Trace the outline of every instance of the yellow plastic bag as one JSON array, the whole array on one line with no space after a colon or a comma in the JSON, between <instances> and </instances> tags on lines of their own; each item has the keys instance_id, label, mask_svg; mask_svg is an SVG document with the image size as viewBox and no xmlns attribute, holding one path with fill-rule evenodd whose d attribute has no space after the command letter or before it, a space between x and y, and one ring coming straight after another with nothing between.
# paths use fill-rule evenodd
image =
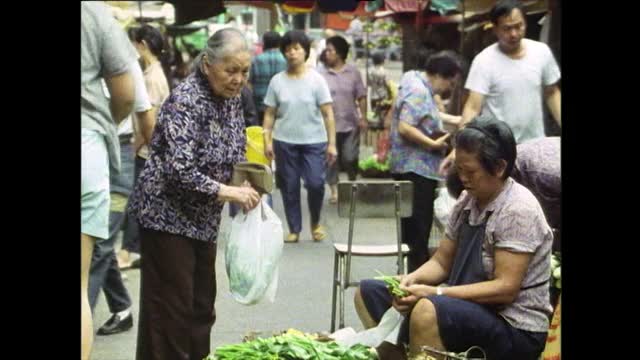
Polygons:
<instances>
[{"instance_id":1,"label":"yellow plastic bag","mask_svg":"<svg viewBox=\"0 0 640 360\"><path fill-rule=\"evenodd\" d=\"M246 155L247 161L266 165L270 166L271 164L264 154L264 149L263 128L260 126L251 126L246 128L246 135L247 139L246 148Z\"/></svg>"},{"instance_id":2,"label":"yellow plastic bag","mask_svg":"<svg viewBox=\"0 0 640 360\"><path fill-rule=\"evenodd\" d=\"M542 360L561 360L561 349L560 345L561 331L561 325L560 321L561 317L561 296L560 296L550 325L547 339L545 348L542 354Z\"/></svg>"}]
</instances>

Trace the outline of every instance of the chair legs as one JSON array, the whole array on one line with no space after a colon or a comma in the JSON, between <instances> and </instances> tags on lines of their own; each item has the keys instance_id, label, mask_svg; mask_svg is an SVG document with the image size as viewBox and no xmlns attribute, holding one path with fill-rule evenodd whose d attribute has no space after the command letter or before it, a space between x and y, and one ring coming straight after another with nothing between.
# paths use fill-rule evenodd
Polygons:
<instances>
[{"instance_id":1,"label":"chair legs","mask_svg":"<svg viewBox=\"0 0 640 360\"><path fill-rule=\"evenodd\" d=\"M339 292L339 329L344 328L344 300L345 290L348 285L346 283L346 267L345 262L346 256L339 256L339 268L338 270L340 275Z\"/></svg>"},{"instance_id":2,"label":"chair legs","mask_svg":"<svg viewBox=\"0 0 640 360\"><path fill-rule=\"evenodd\" d=\"M336 309L337 291L338 291L337 287L339 283L338 274L338 265L339 257L337 251L334 255L334 268L332 284L332 302L331 325L331 333L335 332L336 313Z\"/></svg>"},{"instance_id":3,"label":"chair legs","mask_svg":"<svg viewBox=\"0 0 640 360\"><path fill-rule=\"evenodd\" d=\"M345 283L346 279L346 256L335 252L334 257L334 268L332 284L332 301L331 324L330 332L332 333L336 331L336 320L338 320L337 330L344 328L345 304L344 298L346 289L349 285ZM398 274L406 274L408 269L407 264L407 256L403 255L402 258L402 262L404 266L402 269L398 268Z\"/></svg>"}]
</instances>

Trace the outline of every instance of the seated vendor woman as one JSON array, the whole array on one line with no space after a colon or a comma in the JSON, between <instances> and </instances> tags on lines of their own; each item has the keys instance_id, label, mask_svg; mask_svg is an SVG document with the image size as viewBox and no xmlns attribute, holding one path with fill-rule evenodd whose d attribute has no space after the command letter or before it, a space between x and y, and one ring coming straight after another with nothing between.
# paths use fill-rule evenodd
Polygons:
<instances>
[{"instance_id":1,"label":"seated vendor woman","mask_svg":"<svg viewBox=\"0 0 640 360\"><path fill-rule=\"evenodd\" d=\"M516 156L516 143L511 130L505 122L479 117L469 123L456 137L456 169L464 188L452 212L443 238L435 255L415 271L401 277L400 288L410 293L404 297L392 297L381 280L363 280L355 296L356 311L366 328L374 327L391 306L408 317L400 333L394 355L386 357L397 359L406 356L400 349L408 342L411 354L419 354L423 345L440 350L461 353L473 346L480 346L491 360L514 359L522 360L537 359L544 347L552 308L550 304L548 281L552 233L539 203L530 191L510 178ZM384 343L385 350L390 347L390 343ZM385 357L380 351L381 360Z\"/></svg>"}]
</instances>

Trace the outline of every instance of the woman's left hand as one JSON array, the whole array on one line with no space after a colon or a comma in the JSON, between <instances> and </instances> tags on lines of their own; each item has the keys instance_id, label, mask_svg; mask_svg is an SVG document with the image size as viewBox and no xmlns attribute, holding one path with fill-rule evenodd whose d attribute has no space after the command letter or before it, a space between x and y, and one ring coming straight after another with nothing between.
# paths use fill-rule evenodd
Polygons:
<instances>
[{"instance_id":1,"label":"woman's left hand","mask_svg":"<svg viewBox=\"0 0 640 360\"><path fill-rule=\"evenodd\" d=\"M436 295L436 290L437 288L433 286L420 284L415 284L405 287L401 285L399 289L407 291L411 294L416 296L420 298L432 295Z\"/></svg>"},{"instance_id":2,"label":"woman's left hand","mask_svg":"<svg viewBox=\"0 0 640 360\"><path fill-rule=\"evenodd\" d=\"M326 153L328 166L329 165L333 165L337 158L337 150L335 146L336 145L328 145Z\"/></svg>"}]
</instances>

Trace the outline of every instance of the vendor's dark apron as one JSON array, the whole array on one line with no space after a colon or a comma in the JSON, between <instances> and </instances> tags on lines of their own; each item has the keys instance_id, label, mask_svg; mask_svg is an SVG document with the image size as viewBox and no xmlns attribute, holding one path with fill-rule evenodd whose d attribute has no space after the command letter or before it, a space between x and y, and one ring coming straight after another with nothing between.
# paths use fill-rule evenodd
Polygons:
<instances>
[{"instance_id":1,"label":"vendor's dark apron","mask_svg":"<svg viewBox=\"0 0 640 360\"><path fill-rule=\"evenodd\" d=\"M488 280L482 261L482 245L484 241L485 232L487 221L493 212L487 212L484 222L478 225L470 225L469 220L470 209L463 212L463 220L459 230L456 253L447 283L449 286L470 284Z\"/></svg>"},{"instance_id":2,"label":"vendor's dark apron","mask_svg":"<svg viewBox=\"0 0 640 360\"><path fill-rule=\"evenodd\" d=\"M483 264L482 257L482 247L487 221L493 212L487 212L484 223L474 226L470 225L468 221L470 210L463 211L463 220L460 229L457 246L457 250L447 284L450 286L470 284L488 280ZM539 287L547 284L549 279L521 288L521 291Z\"/></svg>"}]
</instances>

